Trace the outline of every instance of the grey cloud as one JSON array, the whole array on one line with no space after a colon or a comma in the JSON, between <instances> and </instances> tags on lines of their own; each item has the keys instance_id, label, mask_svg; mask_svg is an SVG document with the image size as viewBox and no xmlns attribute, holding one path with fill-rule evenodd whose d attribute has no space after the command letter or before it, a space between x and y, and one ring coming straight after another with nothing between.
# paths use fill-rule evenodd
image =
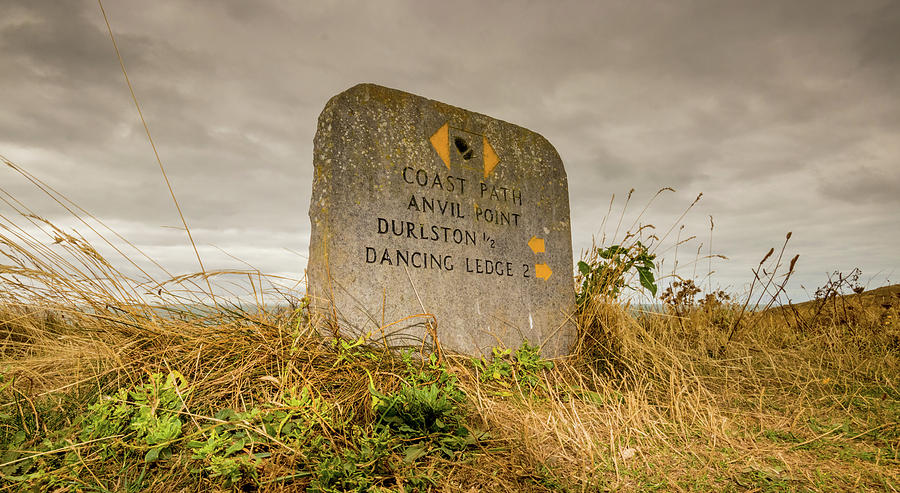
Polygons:
<instances>
[{"instance_id":1,"label":"grey cloud","mask_svg":"<svg viewBox=\"0 0 900 493\"><path fill-rule=\"evenodd\" d=\"M37 145L56 143L61 146L96 144L107 141L124 120L134 125L133 108L128 108L128 93L108 35L95 21L99 12L96 5L88 1L74 2L31 2L9 8L14 12L19 11L21 20L4 26L0 32L0 49L13 55L2 59L6 90L15 96L4 101L3 128L12 130L3 134L6 139ZM188 108L198 94L187 94L179 88L177 80L182 81L204 65L204 60L172 47L163 38L155 39L119 33L118 37L135 79L147 81L143 74L179 73L179 78L153 77L154 84L143 84L143 88L156 105L166 105L172 118L170 125L176 125L184 121L175 109ZM183 126L179 130L183 135L187 129ZM194 132L192 137L199 137L201 133Z\"/></svg>"},{"instance_id":2,"label":"grey cloud","mask_svg":"<svg viewBox=\"0 0 900 493\"><path fill-rule=\"evenodd\" d=\"M700 191L706 196L685 219L685 231L704 242L708 214L716 217L715 249L733 259L715 266L722 283L740 288L760 255L794 229L806 284L840 260L818 251L838 251L865 260L867 270L891 270L897 260L878 246L841 244L842 234L868 235L885 244L897 244L896 219L885 211L896 204L900 103L894 95L900 61L900 10L896 2L624 2L458 2L453 4L425 2L295 3L203 0L199 2L105 2L105 6L167 172L201 248L215 266L230 261L209 244L240 252L245 260L272 270L300 272L303 258L273 253L280 246L305 252L313 135L319 111L331 96L359 82L369 81L406 90L516 123L543 134L557 147L568 169L576 250L588 246L614 193L621 199L632 187L639 189L630 208L639 209L659 187L673 186L679 191L658 201L642 220L666 229ZM182 232L160 226L181 226L121 75L96 2L33 2L0 0L0 51L5 90L0 96L0 152L22 164L99 216L117 223L177 270L197 270ZM61 220L66 217L4 172L0 184Z\"/></svg>"},{"instance_id":3,"label":"grey cloud","mask_svg":"<svg viewBox=\"0 0 900 493\"><path fill-rule=\"evenodd\" d=\"M6 24L0 32L0 47L13 54L11 58L16 67L31 76L58 84L64 82L75 86L88 83L110 84L109 77L116 68L115 63L109 56L111 45L105 35L86 19L85 2L31 2L6 7L13 18L20 21Z\"/></svg>"},{"instance_id":4,"label":"grey cloud","mask_svg":"<svg viewBox=\"0 0 900 493\"><path fill-rule=\"evenodd\" d=\"M864 68L872 67L884 76L885 89L895 88L900 72L900 60L897 55L897 47L900 43L900 6L897 2L885 2L880 9L876 10L870 20L870 24L859 37L858 48L860 55L860 66Z\"/></svg>"},{"instance_id":5,"label":"grey cloud","mask_svg":"<svg viewBox=\"0 0 900 493\"><path fill-rule=\"evenodd\" d=\"M819 184L819 189L824 196L837 199L851 203L870 203L877 206L896 207L895 211L900 210L900 162L895 160L893 167L885 169L874 168L863 165L852 166L845 170L834 173L823 174L818 178Z\"/></svg>"}]
</instances>

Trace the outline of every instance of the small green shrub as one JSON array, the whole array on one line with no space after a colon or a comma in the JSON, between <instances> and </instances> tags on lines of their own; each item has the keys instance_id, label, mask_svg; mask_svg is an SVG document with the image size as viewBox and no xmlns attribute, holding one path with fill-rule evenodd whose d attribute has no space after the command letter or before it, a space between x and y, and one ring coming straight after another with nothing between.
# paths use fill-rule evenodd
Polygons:
<instances>
[{"instance_id":1,"label":"small green shrub","mask_svg":"<svg viewBox=\"0 0 900 493\"><path fill-rule=\"evenodd\" d=\"M496 383L508 389L510 389L516 380L523 389L532 390L542 385L541 372L553 367L553 363L540 357L540 347L531 345L526 339L520 347L514 353L509 349L492 348L492 359L488 361L483 358L475 358L471 360L478 373L481 381ZM513 395L508 391L501 391L502 395Z\"/></svg>"},{"instance_id":2,"label":"small green shrub","mask_svg":"<svg viewBox=\"0 0 900 493\"><path fill-rule=\"evenodd\" d=\"M222 478L228 486L240 480L248 473L252 476L256 477L256 462L245 454L237 455L249 444L254 442L252 435L245 430L224 430L220 433L217 428L212 429L205 442L195 441L188 442L188 447L195 449L191 459L203 461L206 465L203 469L208 473L211 478Z\"/></svg>"},{"instance_id":3,"label":"small green shrub","mask_svg":"<svg viewBox=\"0 0 900 493\"><path fill-rule=\"evenodd\" d=\"M358 360L378 361L380 356L375 352L368 345L371 338L371 333L363 335L356 339L351 339L339 338L333 339L331 343L337 354L337 358L335 362L335 366L345 363L349 363Z\"/></svg>"},{"instance_id":4,"label":"small green shrub","mask_svg":"<svg viewBox=\"0 0 900 493\"><path fill-rule=\"evenodd\" d=\"M271 455L263 450L270 448L272 438L296 450L301 450L310 455L319 454L323 438L315 434L332 423L329 408L323 399L313 396L309 388L303 387L298 392L296 388L289 389L273 403L244 412L237 412L231 409L220 410L215 417L220 423L209 430L206 440L191 441L186 445L195 451L190 459L202 461L203 467L194 471L204 471L212 478L222 478L228 486L246 477L257 478L256 469L260 460Z\"/></svg>"},{"instance_id":5,"label":"small green shrub","mask_svg":"<svg viewBox=\"0 0 900 493\"><path fill-rule=\"evenodd\" d=\"M119 389L110 397L101 396L100 400L89 407L90 412L80 434L84 441L98 438L125 435L122 441L130 439L137 440L142 446L149 447L144 457L145 462L154 462L161 457L165 459L171 456L173 442L180 437L183 424L179 414L184 404L182 399L191 393L191 389L186 380L179 372L173 371L164 377L159 373L150 374L147 382L136 386L133 390ZM102 444L100 448L102 454L108 455L112 453L112 445Z\"/></svg>"},{"instance_id":6,"label":"small green shrub","mask_svg":"<svg viewBox=\"0 0 900 493\"><path fill-rule=\"evenodd\" d=\"M581 279L581 285L576 295L576 305L582 307L594 296L616 298L624 288L637 289L626 284L626 275L633 270L637 272L640 286L650 292L654 298L657 292L657 286L653 272L656 268L654 262L656 255L649 253L649 248L638 241L629 246L613 245L607 248L596 248L596 256L584 261L579 261L578 268Z\"/></svg>"},{"instance_id":7,"label":"small green shrub","mask_svg":"<svg viewBox=\"0 0 900 493\"><path fill-rule=\"evenodd\" d=\"M433 353L418 370L413 362L411 352L403 353L403 359L407 366L407 377L399 391L386 395L378 392L370 381L370 393L376 418L375 427L376 432L385 432L400 439L406 444L403 451L404 460L410 463L435 451L439 451L448 458L455 458L457 453L474 444L476 440L465 426L464 407L466 396L459 388L457 377L446 370Z\"/></svg>"},{"instance_id":8,"label":"small green shrub","mask_svg":"<svg viewBox=\"0 0 900 493\"><path fill-rule=\"evenodd\" d=\"M480 380L483 382L493 381L509 388L508 380L512 375L512 365L509 359L511 353L511 349L502 349L495 346L492 350L492 357L489 362L483 358L473 358L471 361L479 373Z\"/></svg>"},{"instance_id":9,"label":"small green shrub","mask_svg":"<svg viewBox=\"0 0 900 493\"><path fill-rule=\"evenodd\" d=\"M118 390L111 396L101 396L99 401L88 407L88 417L81 431L81 438L85 441L98 438L124 434L128 431L131 420L135 410L134 406L128 401L128 390L123 388ZM102 449L103 453L108 450Z\"/></svg>"},{"instance_id":10,"label":"small green shrub","mask_svg":"<svg viewBox=\"0 0 900 493\"><path fill-rule=\"evenodd\" d=\"M381 478L391 477L393 472L389 458L393 450L397 448L396 440L387 430L373 431L365 431L355 426L350 433L354 447L349 447L339 453L322 454L314 470L314 478L307 491L322 492L371 491Z\"/></svg>"},{"instance_id":11,"label":"small green shrub","mask_svg":"<svg viewBox=\"0 0 900 493\"><path fill-rule=\"evenodd\" d=\"M540 373L553 367L553 362L543 359L540 355L540 348L537 346L532 346L526 339L520 348L515 351L515 367L516 375L520 382L526 386L532 388L540 386L541 382Z\"/></svg>"}]
</instances>

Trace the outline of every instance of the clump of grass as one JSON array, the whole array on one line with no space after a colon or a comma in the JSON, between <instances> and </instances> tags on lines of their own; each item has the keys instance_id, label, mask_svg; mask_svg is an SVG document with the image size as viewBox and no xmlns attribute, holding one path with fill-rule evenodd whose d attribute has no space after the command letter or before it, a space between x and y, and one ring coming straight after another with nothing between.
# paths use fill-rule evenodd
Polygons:
<instances>
[{"instance_id":1,"label":"clump of grass","mask_svg":"<svg viewBox=\"0 0 900 493\"><path fill-rule=\"evenodd\" d=\"M857 317L830 316L816 305L766 308L769 300L697 291L699 284L684 278L671 283L669 310L643 310L620 295L641 283L625 270L606 270L616 290L579 278L578 340L570 357L547 361L532 344L495 350L492 359L431 352L427 347L391 348L372 335L354 339L323 335L302 294L268 279L281 307L262 301L261 274L251 272L248 288L258 302L245 305L226 295L211 296L205 281L234 280L235 272L176 277L158 281L115 241L104 248L133 262L132 276L120 271L97 250L86 239L60 230L7 197L17 217L0 217L0 491L31 489L150 491L232 489L278 491L539 491L769 489L895 489L900 487L900 408L897 304L892 294L829 299L828 303ZM649 254L660 242L645 225L614 243L625 250L641 241ZM764 293L780 293L783 282L761 277L755 281ZM589 265L609 264L597 248L582 260Z\"/></svg>"}]
</instances>

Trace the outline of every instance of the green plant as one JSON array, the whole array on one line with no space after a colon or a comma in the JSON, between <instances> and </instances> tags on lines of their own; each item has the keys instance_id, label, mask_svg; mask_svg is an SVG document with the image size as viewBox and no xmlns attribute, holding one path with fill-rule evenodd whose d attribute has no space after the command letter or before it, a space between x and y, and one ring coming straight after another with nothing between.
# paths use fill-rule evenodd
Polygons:
<instances>
[{"instance_id":1,"label":"green plant","mask_svg":"<svg viewBox=\"0 0 900 493\"><path fill-rule=\"evenodd\" d=\"M187 446L195 451L190 459L202 461L203 467L194 471L204 471L212 478L223 478L228 486L248 476L256 478L256 469L261 459L269 456L270 452L258 452L271 448L273 439L294 449L313 454L319 453L323 438L315 433L331 423L330 411L324 400L314 396L307 386L298 390L294 388L289 389L276 400L261 407L255 407L245 412L237 412L231 409L223 409L216 413L215 419L219 424L210 429L205 441L190 441ZM257 452L251 453L254 448Z\"/></svg>"},{"instance_id":2,"label":"green plant","mask_svg":"<svg viewBox=\"0 0 900 493\"><path fill-rule=\"evenodd\" d=\"M403 452L405 462L413 462L434 450L438 450L451 459L456 456L456 452L464 449L475 442L464 425L458 402L446 393L444 388L435 383L423 388L404 386L399 392L384 396L373 391L373 398L377 399L375 410L377 418L375 429L381 431L387 431L408 443Z\"/></svg>"},{"instance_id":3,"label":"green plant","mask_svg":"<svg viewBox=\"0 0 900 493\"><path fill-rule=\"evenodd\" d=\"M119 389L110 397L101 396L100 400L89 407L90 413L82 428L81 439L86 440L121 435L140 441L144 447L148 447L144 457L145 462L154 462L161 457L166 458L171 456L171 445L181 434L183 425L179 413L184 405L183 398L191 393L191 389L183 375L175 370L164 377L159 373L150 374L146 383L138 384L133 390ZM112 451L108 444L101 446L101 453L108 456Z\"/></svg>"},{"instance_id":4,"label":"green plant","mask_svg":"<svg viewBox=\"0 0 900 493\"><path fill-rule=\"evenodd\" d=\"M510 349L492 348L492 357L489 362L483 358L472 358L471 362L478 372L481 382L493 382L507 388L512 386L513 378L525 389L533 389L541 385L541 372L553 367L553 363L540 357L540 347L531 345L529 341L525 340L522 345L513 353ZM507 391L503 391L502 395L512 395Z\"/></svg>"},{"instance_id":5,"label":"green plant","mask_svg":"<svg viewBox=\"0 0 900 493\"><path fill-rule=\"evenodd\" d=\"M260 420L268 435L296 447L303 447L316 431L323 427L332 425L330 408L324 399L314 396L308 387L303 386L298 392L296 388L288 389L280 398L279 405L263 410L260 414Z\"/></svg>"},{"instance_id":6,"label":"green plant","mask_svg":"<svg viewBox=\"0 0 900 493\"><path fill-rule=\"evenodd\" d=\"M369 389L376 418L375 427L376 432L386 432L399 438L406 444L403 451L404 460L410 463L436 450L452 460L458 452L475 443L476 439L465 425L463 411L466 395L458 388L456 376L448 372L432 353L418 370L409 351L403 354L408 376L399 391L385 395L376 390L371 379Z\"/></svg>"},{"instance_id":7,"label":"green plant","mask_svg":"<svg viewBox=\"0 0 900 493\"><path fill-rule=\"evenodd\" d=\"M111 396L101 396L99 400L88 407L88 417L81 431L81 438L85 440L122 434L126 432L130 423L135 410L133 405L128 400L128 389L120 388ZM106 451L106 448L100 450Z\"/></svg>"},{"instance_id":8,"label":"green plant","mask_svg":"<svg viewBox=\"0 0 900 493\"><path fill-rule=\"evenodd\" d=\"M191 459L204 461L207 465L203 468L213 478L222 477L228 486L242 479L246 472L255 477L256 469L256 461L259 457L250 458L246 455L235 455L244 450L246 446L254 441L252 435L245 430L226 429L219 432L220 427L214 427L211 431L205 442L195 441L188 442L188 447L195 449Z\"/></svg>"},{"instance_id":9,"label":"green plant","mask_svg":"<svg viewBox=\"0 0 900 493\"><path fill-rule=\"evenodd\" d=\"M372 351L367 345L371 337L371 333L367 333L354 340L342 338L336 338L332 340L332 344L337 354L337 358L333 366L337 366L343 363L349 363L357 359L367 359L371 361L378 361L379 355Z\"/></svg>"},{"instance_id":10,"label":"green plant","mask_svg":"<svg viewBox=\"0 0 900 493\"><path fill-rule=\"evenodd\" d=\"M393 469L388 459L393 450L397 448L396 440L387 430L365 431L358 427L354 427L351 432L352 446L338 453L325 453L320 456L314 470L314 478L307 491L324 492L369 491L382 479L393 476Z\"/></svg>"},{"instance_id":11,"label":"green plant","mask_svg":"<svg viewBox=\"0 0 900 493\"><path fill-rule=\"evenodd\" d=\"M69 430L58 430L54 425L60 425L62 420L50 418L56 413L43 403L37 403L31 414L12 414L0 413L0 427L3 431L0 437L0 486L4 479L16 483L23 483L31 481L48 481L56 470L67 468L78 460L73 454L57 454L43 455L49 452L65 448L70 443L63 438ZM45 426L49 427L49 435L37 431Z\"/></svg>"},{"instance_id":12,"label":"green plant","mask_svg":"<svg viewBox=\"0 0 900 493\"><path fill-rule=\"evenodd\" d=\"M511 353L511 349L502 349L495 346L492 350L492 358L488 361L483 358L472 358L472 363L478 371L482 382L492 381L500 384L505 387L509 387L508 379L512 376L512 365L509 359Z\"/></svg>"},{"instance_id":13,"label":"green plant","mask_svg":"<svg viewBox=\"0 0 900 493\"><path fill-rule=\"evenodd\" d=\"M372 486L372 479L367 475L365 470L358 468L356 461L346 455L332 455L322 458L315 468L314 478L306 491L314 492L331 493L352 491L361 492L368 491Z\"/></svg>"},{"instance_id":14,"label":"green plant","mask_svg":"<svg viewBox=\"0 0 900 493\"><path fill-rule=\"evenodd\" d=\"M581 285L576 297L577 306L582 306L594 296L602 296L612 298L617 298L623 288L638 289L626 284L626 275L633 270L637 272L640 285L655 297L657 292L656 280L653 272L656 268L654 261L657 255L649 253L649 248L638 241L629 246L613 245L607 248L597 248L594 255L586 261L579 261L578 268L581 279Z\"/></svg>"},{"instance_id":15,"label":"green plant","mask_svg":"<svg viewBox=\"0 0 900 493\"><path fill-rule=\"evenodd\" d=\"M444 363L440 361L436 354L432 353L425 359L417 359L411 349L401 352L401 360L406 368L406 384L413 386L421 386L435 383L442 387L444 391L454 402L464 403L466 399L465 393L459 388L457 376L448 370Z\"/></svg>"},{"instance_id":16,"label":"green plant","mask_svg":"<svg viewBox=\"0 0 900 493\"><path fill-rule=\"evenodd\" d=\"M531 345L528 340L525 340L520 348L515 351L515 367L516 375L520 382L526 386L532 388L539 386L541 383L540 372L553 368L553 363L540 357L540 347Z\"/></svg>"},{"instance_id":17,"label":"green plant","mask_svg":"<svg viewBox=\"0 0 900 493\"><path fill-rule=\"evenodd\" d=\"M145 455L145 462L155 462L162 453L165 459L171 456L171 443L180 436L183 424L178 414L184 405L183 398L191 392L186 380L180 373L173 371L168 374L163 381L162 374L157 373L150 376L150 381L135 388L129 395L133 400L137 410L130 423L130 428L138 433L135 437L151 447Z\"/></svg>"}]
</instances>

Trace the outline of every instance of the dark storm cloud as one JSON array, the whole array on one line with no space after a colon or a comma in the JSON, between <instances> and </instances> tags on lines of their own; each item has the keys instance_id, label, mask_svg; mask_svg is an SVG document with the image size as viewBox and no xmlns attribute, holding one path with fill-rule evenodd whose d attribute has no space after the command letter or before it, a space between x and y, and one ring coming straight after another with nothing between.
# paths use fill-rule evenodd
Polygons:
<instances>
[{"instance_id":1,"label":"dark storm cloud","mask_svg":"<svg viewBox=\"0 0 900 493\"><path fill-rule=\"evenodd\" d=\"M209 2L107 2L105 6L167 172L204 256L217 266L231 261L210 244L225 249L266 270L299 273L306 261L282 249L306 250L312 142L317 115L329 97L357 83L371 81L471 109L533 129L550 139L565 160L569 176L575 253L589 246L614 193L620 202L631 188L638 189L626 213L626 224L661 187L674 186L640 220L665 231L700 191L706 195L685 218L685 235L697 234L694 246L680 247L679 257L706 240L709 214L716 216L715 248L733 259L716 267L721 283L740 288L760 255L791 231L804 256L799 274L807 285L841 260L822 252L842 251L872 273L897 268L896 256L878 245L896 244L900 154L900 77L900 4L893 2L719 2L405 2ZM196 268L182 231L163 227L181 225L132 103L95 1L57 2L0 1L0 62L4 89L0 95L0 152L42 177L98 216L111 220L178 270ZM33 190L5 174L0 186L38 202ZM868 239L848 246L847 235ZM47 216L62 219L64 214L48 208Z\"/></svg>"}]
</instances>

